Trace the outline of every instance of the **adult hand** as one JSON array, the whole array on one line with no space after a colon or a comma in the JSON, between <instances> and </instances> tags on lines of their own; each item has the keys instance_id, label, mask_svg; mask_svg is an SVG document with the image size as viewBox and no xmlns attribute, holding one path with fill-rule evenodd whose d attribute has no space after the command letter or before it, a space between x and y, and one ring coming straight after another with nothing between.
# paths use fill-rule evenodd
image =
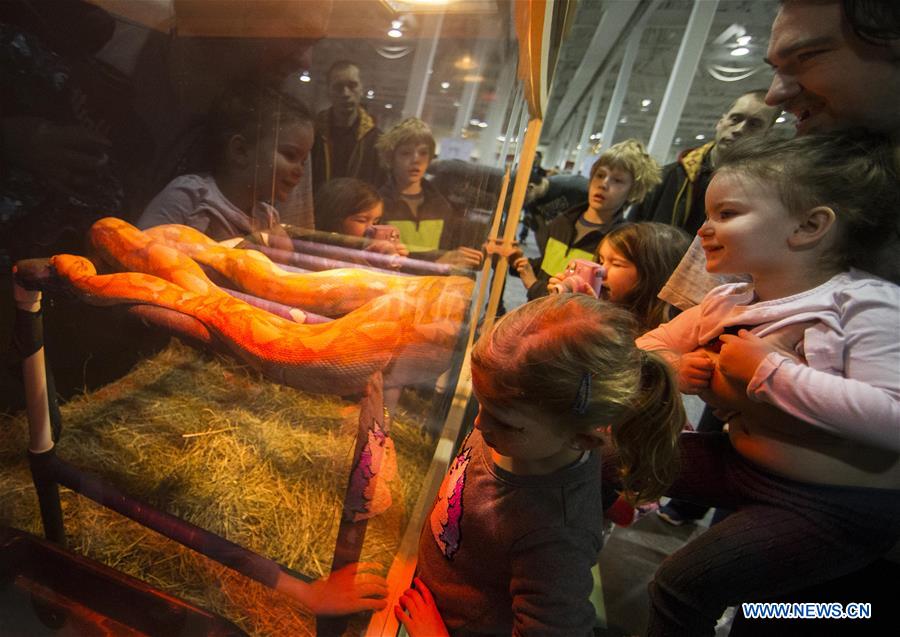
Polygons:
<instances>
[{"instance_id":1,"label":"adult hand","mask_svg":"<svg viewBox=\"0 0 900 637\"><path fill-rule=\"evenodd\" d=\"M714 360L704 351L696 350L682 355L677 362L677 378L680 392L687 394L697 394L708 387L716 365Z\"/></svg>"},{"instance_id":2,"label":"adult hand","mask_svg":"<svg viewBox=\"0 0 900 637\"><path fill-rule=\"evenodd\" d=\"M483 256L481 251L462 246L455 250L449 251L437 260L437 262L450 265L456 267L473 269L479 267Z\"/></svg>"},{"instance_id":3,"label":"adult hand","mask_svg":"<svg viewBox=\"0 0 900 637\"><path fill-rule=\"evenodd\" d=\"M374 563L361 562L349 564L331 573L328 578L314 581L308 584L286 574L279 581L276 588L297 599L317 615L335 616L346 615L363 611L384 609L388 603L384 600L388 592L387 582L378 572L382 567Z\"/></svg>"},{"instance_id":4,"label":"adult hand","mask_svg":"<svg viewBox=\"0 0 900 637\"><path fill-rule=\"evenodd\" d=\"M2 119L2 155L6 161L43 178L50 187L65 194L76 195L88 193L99 172L109 161L110 142L106 137L78 125L59 125L37 117L12 117Z\"/></svg>"},{"instance_id":5,"label":"adult hand","mask_svg":"<svg viewBox=\"0 0 900 637\"><path fill-rule=\"evenodd\" d=\"M414 578L414 586L406 590L399 599L399 605L394 607L394 615L403 625L411 637L448 637L449 634L429 590L419 578Z\"/></svg>"},{"instance_id":6,"label":"adult hand","mask_svg":"<svg viewBox=\"0 0 900 637\"><path fill-rule=\"evenodd\" d=\"M513 261L513 267L517 272L524 286L528 289L538 281L529 260L525 257L521 257Z\"/></svg>"}]
</instances>

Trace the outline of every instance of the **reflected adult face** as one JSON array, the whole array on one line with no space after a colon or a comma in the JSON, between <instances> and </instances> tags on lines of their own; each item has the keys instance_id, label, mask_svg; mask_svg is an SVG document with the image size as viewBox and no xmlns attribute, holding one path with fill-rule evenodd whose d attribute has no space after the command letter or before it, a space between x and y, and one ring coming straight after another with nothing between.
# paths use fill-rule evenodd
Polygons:
<instances>
[{"instance_id":1,"label":"reflected adult face","mask_svg":"<svg viewBox=\"0 0 900 637\"><path fill-rule=\"evenodd\" d=\"M742 137L765 133L771 126L776 114L774 109L766 104L764 100L751 93L738 98L731 107L717 122L715 132L716 145L726 147Z\"/></svg>"},{"instance_id":2,"label":"reflected adult face","mask_svg":"<svg viewBox=\"0 0 900 637\"><path fill-rule=\"evenodd\" d=\"M343 117L349 117L356 113L362 97L362 87L359 70L355 65L333 72L329 77L328 94L335 113Z\"/></svg>"},{"instance_id":3,"label":"reflected adult face","mask_svg":"<svg viewBox=\"0 0 900 637\"><path fill-rule=\"evenodd\" d=\"M775 73L766 100L770 105L779 105L797 118L797 134L804 134L857 126L896 136L900 131L900 112L897 108L897 97L900 93L900 56L889 48L867 43L856 36L845 19L839 2L817 3L793 1L782 6L773 24L767 58Z\"/></svg>"}]
</instances>

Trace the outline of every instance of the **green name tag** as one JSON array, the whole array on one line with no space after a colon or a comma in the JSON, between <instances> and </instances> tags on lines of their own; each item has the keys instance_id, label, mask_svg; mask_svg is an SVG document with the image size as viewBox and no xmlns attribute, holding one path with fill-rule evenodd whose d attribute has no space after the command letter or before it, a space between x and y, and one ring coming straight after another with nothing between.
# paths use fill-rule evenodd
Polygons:
<instances>
[{"instance_id":1,"label":"green name tag","mask_svg":"<svg viewBox=\"0 0 900 637\"><path fill-rule=\"evenodd\" d=\"M594 261L595 254L575 248L569 249L567 245L560 241L550 237L546 245L544 257L541 263L541 270L551 276L554 276L564 271L572 259L583 259Z\"/></svg>"},{"instance_id":2,"label":"green name tag","mask_svg":"<svg viewBox=\"0 0 900 637\"><path fill-rule=\"evenodd\" d=\"M395 220L386 222L399 230L401 242L412 252L420 252L438 249L445 221L441 219L421 220L417 225L415 221Z\"/></svg>"}]
</instances>

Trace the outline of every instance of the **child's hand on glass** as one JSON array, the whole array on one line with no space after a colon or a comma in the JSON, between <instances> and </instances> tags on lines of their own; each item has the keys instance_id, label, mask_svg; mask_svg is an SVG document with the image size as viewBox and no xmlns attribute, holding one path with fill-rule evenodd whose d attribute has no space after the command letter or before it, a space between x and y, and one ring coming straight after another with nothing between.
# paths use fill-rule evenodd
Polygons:
<instances>
[{"instance_id":1,"label":"child's hand on glass","mask_svg":"<svg viewBox=\"0 0 900 637\"><path fill-rule=\"evenodd\" d=\"M677 363L677 378L680 391L685 394L697 394L702 390L708 387L716 364L704 351L697 350L682 355Z\"/></svg>"},{"instance_id":2,"label":"child's hand on glass","mask_svg":"<svg viewBox=\"0 0 900 637\"><path fill-rule=\"evenodd\" d=\"M447 637L449 634L429 590L419 578L414 578L414 586L406 590L400 598L399 605L394 607L394 613L396 617L404 626L410 637Z\"/></svg>"},{"instance_id":3,"label":"child's hand on glass","mask_svg":"<svg viewBox=\"0 0 900 637\"><path fill-rule=\"evenodd\" d=\"M306 583L286 573L280 573L276 589L296 599L317 615L338 616L371 610L382 610L387 604L384 599L388 591L386 580L378 572L382 567L375 563L360 562L349 564L331 573L328 578Z\"/></svg>"},{"instance_id":4,"label":"child's hand on glass","mask_svg":"<svg viewBox=\"0 0 900 637\"><path fill-rule=\"evenodd\" d=\"M513 267L517 272L523 284L527 288L529 288L537 282L537 278L529 261L526 257L522 256L513 260Z\"/></svg>"}]
</instances>

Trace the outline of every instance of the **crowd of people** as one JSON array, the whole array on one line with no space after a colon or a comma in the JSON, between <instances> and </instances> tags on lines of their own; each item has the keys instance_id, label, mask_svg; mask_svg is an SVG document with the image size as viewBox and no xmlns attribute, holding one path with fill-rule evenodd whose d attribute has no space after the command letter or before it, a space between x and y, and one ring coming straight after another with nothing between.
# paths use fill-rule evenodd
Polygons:
<instances>
[{"instance_id":1,"label":"crowd of people","mask_svg":"<svg viewBox=\"0 0 900 637\"><path fill-rule=\"evenodd\" d=\"M900 10L892 4L847 0L783 0L774 21L766 60L774 74L770 88L741 93L716 123L714 139L661 167L636 138L611 145L594 162L589 177L555 180L537 165L531 176L521 237L534 230L540 257L511 254L508 263L530 300L502 317L477 343L470 357L478 415L454 459L420 535L418 577L393 611L412 637L451 634L592 635L591 570L602 547L604 515L671 496L659 516L673 524L700 518L710 506L720 508L714 525L663 561L649 588L649 635L710 635L726 607L780 598L851 575L887 554L900 541L900 236L900 110ZM82 7L76 18L91 27L92 38L74 47L43 21L20 15L0 24L0 61L35 75L34 83L9 87L1 109L4 174L0 222L17 235L4 246L11 258L43 256L68 248L92 218L127 211L140 228L181 222L220 240L262 231L277 232L284 217L320 231L370 239L378 226L393 226L392 252L466 269L478 268L484 253L467 232L464 212L429 174L437 143L427 122L409 117L384 132L361 104L364 86L357 63L339 59L325 74L330 107L317 114L279 89L278 67L297 54L257 56L249 72L221 84L194 133L173 146L155 138L156 149L179 149L178 169L156 193L135 194L128 154L155 137L118 135L137 114L120 110L109 127L91 126L61 102L57 94L87 76L81 65L112 35L101 11ZM770 130L782 110L797 118L796 138L779 140ZM698 423L687 422L681 394L696 394L708 405ZM577 275L579 260L599 265L599 286Z\"/></svg>"}]
</instances>

